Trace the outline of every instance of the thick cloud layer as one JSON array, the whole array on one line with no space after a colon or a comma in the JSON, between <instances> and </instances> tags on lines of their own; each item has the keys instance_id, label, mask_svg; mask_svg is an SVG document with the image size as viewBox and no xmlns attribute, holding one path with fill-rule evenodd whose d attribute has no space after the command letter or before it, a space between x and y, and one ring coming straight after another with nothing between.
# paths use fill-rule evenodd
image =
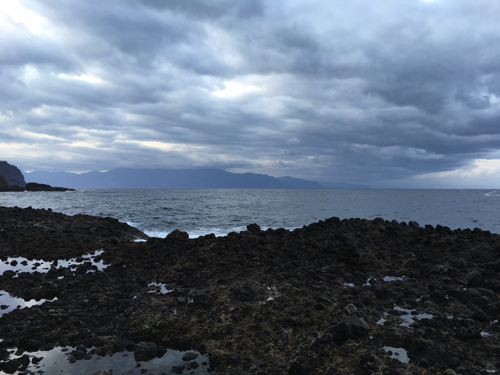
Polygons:
<instances>
[{"instance_id":1,"label":"thick cloud layer","mask_svg":"<svg viewBox=\"0 0 500 375\"><path fill-rule=\"evenodd\" d=\"M25 170L83 171L112 169L118 167L218 167L237 172L267 173L276 176L288 175L327 182L363 183L377 187L494 187L500 180L500 3L491 1L443 0L366 1L228 0L112 1L26 0L8 3L0 12L0 156Z\"/></svg>"}]
</instances>

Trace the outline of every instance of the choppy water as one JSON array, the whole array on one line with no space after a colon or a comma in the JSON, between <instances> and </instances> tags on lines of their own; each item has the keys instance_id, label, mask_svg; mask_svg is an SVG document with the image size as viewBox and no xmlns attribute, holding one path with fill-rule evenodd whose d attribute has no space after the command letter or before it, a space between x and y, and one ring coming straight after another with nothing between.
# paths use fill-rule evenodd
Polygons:
<instances>
[{"instance_id":1,"label":"choppy water","mask_svg":"<svg viewBox=\"0 0 500 375\"><path fill-rule=\"evenodd\" d=\"M451 228L479 228L500 234L500 191L484 190L346 190L340 189L318 190L226 189L202 189L180 190L158 189L82 189L75 192L48 192L0 193L0 206L51 208L55 211L71 215L80 213L99 216L111 216L145 231L150 236L163 237L175 229L186 231L193 237L210 233L221 235L234 231L244 230L249 223L258 223L263 229L283 227L289 229L299 227L334 216L342 218L361 218L370 219L381 217L387 220L415 221L422 225L445 225Z\"/></svg>"}]
</instances>

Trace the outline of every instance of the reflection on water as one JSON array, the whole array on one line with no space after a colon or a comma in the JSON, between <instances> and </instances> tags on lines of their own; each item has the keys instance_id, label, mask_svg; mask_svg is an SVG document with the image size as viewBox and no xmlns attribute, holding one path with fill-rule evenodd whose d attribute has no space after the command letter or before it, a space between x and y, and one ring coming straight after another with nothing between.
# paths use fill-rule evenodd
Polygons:
<instances>
[{"instance_id":1,"label":"reflection on water","mask_svg":"<svg viewBox=\"0 0 500 375\"><path fill-rule=\"evenodd\" d=\"M198 374L208 374L209 361L207 355L201 355L196 352L188 352L193 354L191 357L197 356L194 359L186 358L186 352L174 350L168 350L160 358L156 358L146 361L136 361L133 352L125 351L102 357L96 354L93 349L89 349L85 359L78 360L73 363L70 362L74 348L68 347L57 347L49 351L41 351L25 353L30 357L30 365L25 369L31 373L60 374L85 375L92 374L102 369L111 371L113 375L124 374L166 374L175 373ZM21 355L15 355L16 349L9 349L10 355L10 359L19 358Z\"/></svg>"},{"instance_id":2,"label":"reflection on water","mask_svg":"<svg viewBox=\"0 0 500 375\"><path fill-rule=\"evenodd\" d=\"M88 262L88 268L87 272L103 271L109 265L105 265L100 257L104 250L99 250L91 254L86 254L79 258L75 258L68 260L49 261L39 260L31 260L21 257L10 257L0 263L0 275L3 275L6 271L15 272L17 277L19 273L32 272L46 273L52 268L69 268L75 270L77 266L81 265ZM38 300L32 299L27 301L21 298L15 297L3 290L0 290L0 316L10 312L17 308L24 308L42 304L47 301L53 301L58 299L49 300L43 299ZM57 280L60 280L64 277L60 276Z\"/></svg>"},{"instance_id":3,"label":"reflection on water","mask_svg":"<svg viewBox=\"0 0 500 375\"><path fill-rule=\"evenodd\" d=\"M425 313L417 314L416 314L415 310L405 309L395 305L394 310L399 311L401 314L401 318L403 319L403 323L399 325L408 327L417 320L424 319L432 319L434 315Z\"/></svg>"},{"instance_id":4,"label":"reflection on water","mask_svg":"<svg viewBox=\"0 0 500 375\"><path fill-rule=\"evenodd\" d=\"M54 301L58 299L56 297L52 300L41 299L37 301L38 300L32 299L26 302L24 299L11 296L10 294L0 289L0 316L1 316L12 311L18 307L21 308L30 307L42 304L47 301Z\"/></svg>"},{"instance_id":5,"label":"reflection on water","mask_svg":"<svg viewBox=\"0 0 500 375\"><path fill-rule=\"evenodd\" d=\"M10 257L0 263L0 276L6 271L13 271L17 273L24 272L34 273L32 272L46 273L53 267L57 269L62 268L73 268L86 262L90 262L89 268L95 268L100 271L101 271L109 266L104 264L100 256L104 251L102 250L98 250L91 254L86 254L81 257L67 260L48 261L40 260L29 260L23 257ZM93 272L93 270L89 270L89 272Z\"/></svg>"},{"instance_id":6,"label":"reflection on water","mask_svg":"<svg viewBox=\"0 0 500 375\"><path fill-rule=\"evenodd\" d=\"M148 293L166 294L171 292L174 290L172 289L167 289L167 285L165 284L153 282L152 282L148 284L148 287L154 287L154 290L148 291Z\"/></svg>"},{"instance_id":7,"label":"reflection on water","mask_svg":"<svg viewBox=\"0 0 500 375\"><path fill-rule=\"evenodd\" d=\"M406 350L402 348L396 348L388 346L384 346L384 349L388 354L391 358L397 359L403 363L408 364L410 360L409 358Z\"/></svg>"}]
</instances>

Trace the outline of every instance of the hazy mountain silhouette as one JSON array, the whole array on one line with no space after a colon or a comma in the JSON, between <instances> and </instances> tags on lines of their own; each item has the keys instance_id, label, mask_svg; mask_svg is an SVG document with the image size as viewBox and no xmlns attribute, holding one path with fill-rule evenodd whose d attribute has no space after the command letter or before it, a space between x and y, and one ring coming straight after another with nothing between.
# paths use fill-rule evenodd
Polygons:
<instances>
[{"instance_id":1,"label":"hazy mountain silhouette","mask_svg":"<svg viewBox=\"0 0 500 375\"><path fill-rule=\"evenodd\" d=\"M119 168L104 172L94 171L80 174L64 172L52 172L36 171L29 173L25 173L25 179L55 186L67 186L73 188L169 188L173 189L184 188L261 188L284 189L320 189L326 187L317 182L289 177L283 177L277 178L263 174L245 173L241 174L228 172L220 169L141 169Z\"/></svg>"}]
</instances>

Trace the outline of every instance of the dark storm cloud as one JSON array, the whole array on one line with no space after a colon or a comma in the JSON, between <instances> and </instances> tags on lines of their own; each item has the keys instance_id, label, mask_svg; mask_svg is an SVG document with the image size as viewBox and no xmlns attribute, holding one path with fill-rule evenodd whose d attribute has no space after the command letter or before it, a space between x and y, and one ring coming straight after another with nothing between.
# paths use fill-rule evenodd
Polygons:
<instances>
[{"instance_id":1,"label":"dark storm cloud","mask_svg":"<svg viewBox=\"0 0 500 375\"><path fill-rule=\"evenodd\" d=\"M1 158L16 162L23 169L82 170L122 167L217 167L338 182L410 186L415 176L463 170L468 171L480 159L500 159L500 72L499 27L500 3L441 0L323 2L230 0L112 1L26 1L15 2L20 8L5 9L0 47L0 132Z\"/></svg>"},{"instance_id":2,"label":"dark storm cloud","mask_svg":"<svg viewBox=\"0 0 500 375\"><path fill-rule=\"evenodd\" d=\"M250 17L263 15L263 2L259 0L241 0L237 2L229 0L194 0L190 1L178 0L165 1L159 0L139 0L139 2L147 6L161 10L168 9L183 14L201 19L218 19L227 16L234 16L245 19Z\"/></svg>"}]
</instances>

